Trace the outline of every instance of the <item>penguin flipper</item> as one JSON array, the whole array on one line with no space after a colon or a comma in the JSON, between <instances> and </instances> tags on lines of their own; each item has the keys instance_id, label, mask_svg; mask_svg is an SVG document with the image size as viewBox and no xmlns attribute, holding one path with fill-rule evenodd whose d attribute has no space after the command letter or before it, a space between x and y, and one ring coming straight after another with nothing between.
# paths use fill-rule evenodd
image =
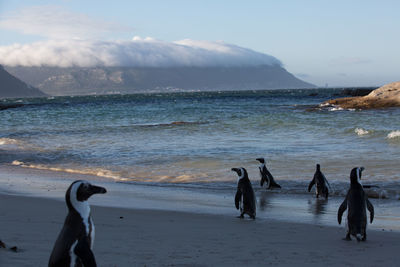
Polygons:
<instances>
[{"instance_id":1,"label":"penguin flipper","mask_svg":"<svg viewBox=\"0 0 400 267\"><path fill-rule=\"evenodd\" d=\"M308 188L308 192L312 191L311 190L311 189L315 183L315 179L313 178L311 182L309 184Z\"/></svg>"},{"instance_id":2,"label":"penguin flipper","mask_svg":"<svg viewBox=\"0 0 400 267\"><path fill-rule=\"evenodd\" d=\"M370 223L372 223L374 218L374 208L372 204L368 199L367 197L366 200L367 208L370 213Z\"/></svg>"},{"instance_id":3,"label":"penguin flipper","mask_svg":"<svg viewBox=\"0 0 400 267\"><path fill-rule=\"evenodd\" d=\"M338 223L341 224L342 216L344 212L347 208L347 196L346 199L343 201L338 210L338 216L337 214Z\"/></svg>"},{"instance_id":4,"label":"penguin flipper","mask_svg":"<svg viewBox=\"0 0 400 267\"><path fill-rule=\"evenodd\" d=\"M241 198L242 194L241 190L238 189L235 196L235 205L237 209L239 209L239 205Z\"/></svg>"},{"instance_id":5,"label":"penguin flipper","mask_svg":"<svg viewBox=\"0 0 400 267\"><path fill-rule=\"evenodd\" d=\"M95 267L97 266L94 255L91 249L89 244L86 239L79 241L75 248L74 252L80 259L85 267Z\"/></svg>"},{"instance_id":6,"label":"penguin flipper","mask_svg":"<svg viewBox=\"0 0 400 267\"><path fill-rule=\"evenodd\" d=\"M260 185L262 187L264 183L265 181L266 183L266 178L263 172L262 168L259 167L260 175L261 176Z\"/></svg>"}]
</instances>

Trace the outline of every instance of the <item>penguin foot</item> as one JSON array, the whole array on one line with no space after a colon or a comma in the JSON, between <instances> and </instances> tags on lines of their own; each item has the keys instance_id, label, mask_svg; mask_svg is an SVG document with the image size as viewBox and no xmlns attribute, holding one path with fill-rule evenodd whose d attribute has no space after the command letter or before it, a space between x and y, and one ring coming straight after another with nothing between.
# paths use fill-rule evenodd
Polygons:
<instances>
[{"instance_id":1,"label":"penguin foot","mask_svg":"<svg viewBox=\"0 0 400 267\"><path fill-rule=\"evenodd\" d=\"M253 215L251 215L250 218L254 220L257 218Z\"/></svg>"},{"instance_id":2,"label":"penguin foot","mask_svg":"<svg viewBox=\"0 0 400 267\"><path fill-rule=\"evenodd\" d=\"M345 238L342 240L351 241L351 239L350 234L347 234Z\"/></svg>"}]
</instances>

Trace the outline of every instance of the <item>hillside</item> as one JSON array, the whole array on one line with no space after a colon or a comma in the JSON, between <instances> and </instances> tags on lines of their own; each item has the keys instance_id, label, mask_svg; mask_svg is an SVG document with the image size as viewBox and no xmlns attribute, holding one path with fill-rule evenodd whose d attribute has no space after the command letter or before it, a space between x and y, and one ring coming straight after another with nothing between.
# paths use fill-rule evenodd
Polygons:
<instances>
[{"instance_id":1,"label":"hillside","mask_svg":"<svg viewBox=\"0 0 400 267\"><path fill-rule=\"evenodd\" d=\"M44 93L20 80L9 73L0 65L0 98L13 98L32 97L36 97L47 96Z\"/></svg>"},{"instance_id":2,"label":"hillside","mask_svg":"<svg viewBox=\"0 0 400 267\"><path fill-rule=\"evenodd\" d=\"M263 65L261 66L239 67L123 67L94 67L90 68L76 67L71 68L49 67L6 67L9 72L37 87L44 92L51 95L75 95L121 93L127 94L141 92L201 91L208 90L246 90L291 88L311 88L316 87L297 78L278 65Z\"/></svg>"}]
</instances>

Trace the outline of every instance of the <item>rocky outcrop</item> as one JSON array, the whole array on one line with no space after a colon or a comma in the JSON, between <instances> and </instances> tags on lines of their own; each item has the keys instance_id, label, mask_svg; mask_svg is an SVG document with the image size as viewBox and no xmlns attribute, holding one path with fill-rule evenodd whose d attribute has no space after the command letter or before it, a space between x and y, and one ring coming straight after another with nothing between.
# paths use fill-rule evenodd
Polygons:
<instances>
[{"instance_id":1,"label":"rocky outcrop","mask_svg":"<svg viewBox=\"0 0 400 267\"><path fill-rule=\"evenodd\" d=\"M340 98L327 101L321 105L332 105L337 106L344 109L371 109L393 107L400 107L400 80L383 86L379 88L374 90L366 96Z\"/></svg>"}]
</instances>

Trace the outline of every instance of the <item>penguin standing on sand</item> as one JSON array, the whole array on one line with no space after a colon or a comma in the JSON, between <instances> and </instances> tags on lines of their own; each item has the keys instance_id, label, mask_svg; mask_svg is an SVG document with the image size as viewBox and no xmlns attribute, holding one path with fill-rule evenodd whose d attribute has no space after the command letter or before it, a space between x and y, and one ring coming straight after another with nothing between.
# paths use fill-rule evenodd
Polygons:
<instances>
[{"instance_id":1,"label":"penguin standing on sand","mask_svg":"<svg viewBox=\"0 0 400 267\"><path fill-rule=\"evenodd\" d=\"M316 166L316 170L313 178L308 187L308 192L310 192L314 184L315 184L316 192L316 197L318 198L320 194L321 195L325 196L326 200L328 198L329 192L328 186L329 184L326 178L320 169L320 164L317 164Z\"/></svg>"},{"instance_id":2,"label":"penguin standing on sand","mask_svg":"<svg viewBox=\"0 0 400 267\"><path fill-rule=\"evenodd\" d=\"M365 241L367 236L366 233L367 222L367 218L366 209L370 212L370 223L372 223L374 216L374 208L368 199L365 193L361 184L361 172L365 169L362 167L358 168L353 168L350 174L350 179L351 183L345 199L338 209L338 223L341 224L342 216L344 211L348 208L347 223L347 233L345 239L347 240L351 240L350 234L356 237L357 241Z\"/></svg>"},{"instance_id":3,"label":"penguin standing on sand","mask_svg":"<svg viewBox=\"0 0 400 267\"><path fill-rule=\"evenodd\" d=\"M92 185L85 181L79 180L72 183L69 187L66 193L66 203L69 211L64 223L64 225L57 239L49 260L49 267L74 266L80 266L91 267L96 266L95 258L92 249L94 241L95 230L92 218L90 212L90 207L87 199L94 194L102 194L106 193L106 189L102 187Z\"/></svg>"},{"instance_id":4,"label":"penguin standing on sand","mask_svg":"<svg viewBox=\"0 0 400 267\"><path fill-rule=\"evenodd\" d=\"M269 189L277 188L281 188L281 186L275 182L275 181L272 175L268 170L266 167L265 160L264 158L257 158L256 160L260 162L261 164L261 166L259 167L261 179L260 182L261 188L265 182L266 184L266 188Z\"/></svg>"},{"instance_id":5,"label":"penguin standing on sand","mask_svg":"<svg viewBox=\"0 0 400 267\"><path fill-rule=\"evenodd\" d=\"M235 197L235 205L238 210L240 208L240 214L239 218L244 218L244 214L249 214L250 218L255 219L256 213L256 204L255 195L250 181L248 177L247 171L243 168L232 168L231 170L236 172L239 176L238 180L237 191Z\"/></svg>"}]
</instances>

